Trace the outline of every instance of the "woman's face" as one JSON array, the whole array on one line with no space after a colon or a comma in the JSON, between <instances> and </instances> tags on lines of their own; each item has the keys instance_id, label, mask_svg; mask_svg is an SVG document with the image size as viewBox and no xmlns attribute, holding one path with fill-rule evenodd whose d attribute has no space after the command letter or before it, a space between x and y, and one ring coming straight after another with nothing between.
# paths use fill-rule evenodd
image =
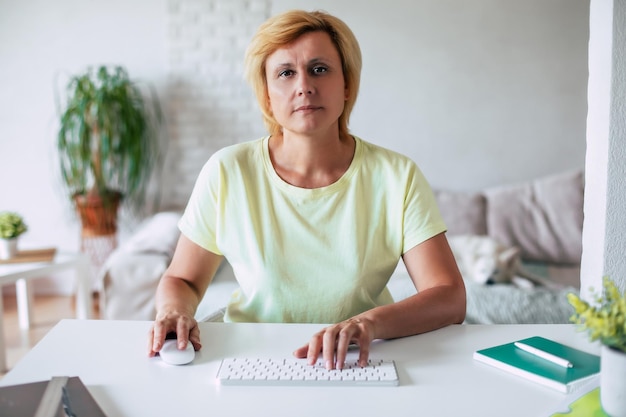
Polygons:
<instances>
[{"instance_id":1,"label":"woman's face","mask_svg":"<svg viewBox=\"0 0 626 417\"><path fill-rule=\"evenodd\" d=\"M341 58L330 37L326 32L318 31L306 33L290 44L277 50L268 57L265 67L270 108L275 119L283 127L283 131L301 134L325 134L338 129L338 119L343 111L347 93L342 70Z\"/></svg>"}]
</instances>

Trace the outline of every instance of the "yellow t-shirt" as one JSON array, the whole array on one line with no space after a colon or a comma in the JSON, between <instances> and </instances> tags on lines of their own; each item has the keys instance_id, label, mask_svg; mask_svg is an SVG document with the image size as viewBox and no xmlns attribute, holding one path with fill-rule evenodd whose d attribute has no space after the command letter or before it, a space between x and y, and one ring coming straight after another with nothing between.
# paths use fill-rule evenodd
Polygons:
<instances>
[{"instance_id":1,"label":"yellow t-shirt","mask_svg":"<svg viewBox=\"0 0 626 417\"><path fill-rule=\"evenodd\" d=\"M354 157L349 168L339 180L328 186L315 189L305 189L289 185L277 175L271 163L268 147L269 136L255 141L229 146L215 153L203 167L179 225L181 232L192 241L211 252L224 255L232 266L240 288L232 294L223 320L235 322L286 322L335 323L377 306L393 302L386 285L402 254L422 242L444 231L445 227L430 187L415 163L405 156L372 144L355 137L356 145Z\"/></svg>"}]
</instances>

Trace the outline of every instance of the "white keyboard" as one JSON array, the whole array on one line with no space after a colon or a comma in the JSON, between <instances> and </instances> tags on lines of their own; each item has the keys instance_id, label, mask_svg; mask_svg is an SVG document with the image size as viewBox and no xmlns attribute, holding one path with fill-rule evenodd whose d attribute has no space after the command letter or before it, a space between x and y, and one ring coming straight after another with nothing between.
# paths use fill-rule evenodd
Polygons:
<instances>
[{"instance_id":1,"label":"white keyboard","mask_svg":"<svg viewBox=\"0 0 626 417\"><path fill-rule=\"evenodd\" d=\"M399 382L395 364L392 360L370 359L367 367L360 367L355 360L347 360L342 370L326 370L321 359L314 365L309 365L305 359L287 358L274 359L268 358L227 358L222 361L217 377L218 381L223 385L277 385L308 386L312 385L321 386L349 386L360 385L383 386L397 386Z\"/></svg>"}]
</instances>

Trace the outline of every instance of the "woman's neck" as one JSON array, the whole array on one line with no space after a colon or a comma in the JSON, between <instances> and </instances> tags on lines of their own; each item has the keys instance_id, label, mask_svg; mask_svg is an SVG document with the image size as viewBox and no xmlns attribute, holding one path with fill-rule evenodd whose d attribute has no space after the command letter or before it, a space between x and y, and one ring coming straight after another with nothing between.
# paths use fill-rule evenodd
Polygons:
<instances>
[{"instance_id":1,"label":"woman's neck","mask_svg":"<svg viewBox=\"0 0 626 417\"><path fill-rule=\"evenodd\" d=\"M348 169L354 156L355 146L355 140L350 136L344 138L340 137L338 132L332 135L315 136L299 135L288 131L283 134L272 136L269 141L269 150L271 161L276 172L283 180L292 185L302 188L318 188L330 185L338 180Z\"/></svg>"}]
</instances>

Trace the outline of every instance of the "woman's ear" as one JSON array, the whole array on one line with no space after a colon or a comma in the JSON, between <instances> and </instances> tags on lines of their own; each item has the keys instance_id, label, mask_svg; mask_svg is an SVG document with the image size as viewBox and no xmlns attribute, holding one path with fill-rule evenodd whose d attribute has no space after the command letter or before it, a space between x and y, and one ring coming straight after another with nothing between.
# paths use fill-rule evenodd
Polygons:
<instances>
[{"instance_id":1,"label":"woman's ear","mask_svg":"<svg viewBox=\"0 0 626 417\"><path fill-rule=\"evenodd\" d=\"M271 102L269 95L267 95L266 98L266 106L269 113L269 114L273 114L273 112Z\"/></svg>"}]
</instances>

